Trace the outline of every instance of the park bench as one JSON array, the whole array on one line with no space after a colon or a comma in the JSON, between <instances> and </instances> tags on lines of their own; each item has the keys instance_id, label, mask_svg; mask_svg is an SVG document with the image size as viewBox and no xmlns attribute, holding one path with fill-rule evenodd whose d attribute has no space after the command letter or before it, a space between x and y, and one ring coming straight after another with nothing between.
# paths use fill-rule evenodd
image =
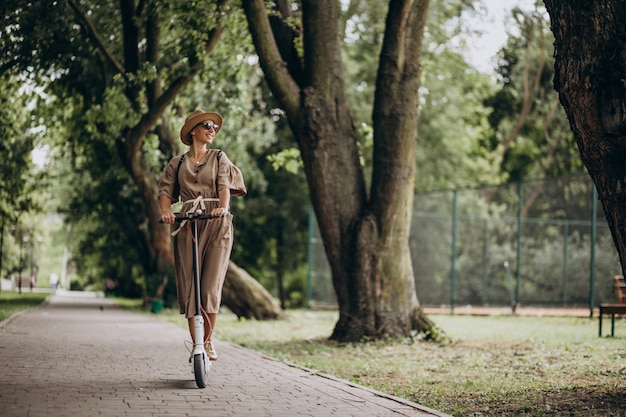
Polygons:
<instances>
[{"instance_id":1,"label":"park bench","mask_svg":"<svg viewBox=\"0 0 626 417\"><path fill-rule=\"evenodd\" d=\"M616 304L601 303L599 310L599 336L602 337L602 319L603 315L611 315L611 336L614 336L615 318L616 315L622 315L626 314L626 283L623 275L614 275L614 285L618 301L618 303Z\"/></svg>"}]
</instances>

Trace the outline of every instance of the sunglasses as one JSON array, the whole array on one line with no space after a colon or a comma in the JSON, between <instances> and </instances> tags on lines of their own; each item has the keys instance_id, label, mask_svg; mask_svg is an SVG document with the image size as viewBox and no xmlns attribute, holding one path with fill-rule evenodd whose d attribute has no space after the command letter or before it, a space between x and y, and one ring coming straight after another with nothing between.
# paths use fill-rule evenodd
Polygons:
<instances>
[{"instance_id":1,"label":"sunglasses","mask_svg":"<svg viewBox=\"0 0 626 417\"><path fill-rule=\"evenodd\" d=\"M212 123L214 124L212 124L208 122L203 122L198 125L202 126L205 129L210 130L208 129L213 129L216 133L219 128L219 125Z\"/></svg>"}]
</instances>

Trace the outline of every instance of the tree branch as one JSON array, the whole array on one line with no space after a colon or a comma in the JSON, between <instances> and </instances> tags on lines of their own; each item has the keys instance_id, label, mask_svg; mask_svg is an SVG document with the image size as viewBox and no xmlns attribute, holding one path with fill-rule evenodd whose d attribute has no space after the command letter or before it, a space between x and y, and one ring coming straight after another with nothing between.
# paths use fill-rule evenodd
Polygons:
<instances>
[{"instance_id":1,"label":"tree branch","mask_svg":"<svg viewBox=\"0 0 626 417\"><path fill-rule=\"evenodd\" d=\"M303 39L306 67L305 82L315 86L322 96L329 97L333 95L335 74L327 68L342 68L341 60L342 56L339 37L339 26L340 18L338 1L334 0L310 0L302 1L303 13ZM312 24L308 22L324 22L324 24Z\"/></svg>"},{"instance_id":2,"label":"tree branch","mask_svg":"<svg viewBox=\"0 0 626 417\"><path fill-rule=\"evenodd\" d=\"M288 114L294 119L299 119L300 103L300 87L294 80L281 56L273 34L263 0L246 0L242 4L256 51L260 58L260 63L266 79L275 97Z\"/></svg>"},{"instance_id":3,"label":"tree branch","mask_svg":"<svg viewBox=\"0 0 626 417\"><path fill-rule=\"evenodd\" d=\"M277 45L282 58L286 63L288 71L296 83L301 86L303 85L303 63L296 45L297 39L302 37L302 21L293 12L291 8L291 0L275 0L275 7L272 13L268 15L270 25ZM300 24L296 24L299 20Z\"/></svg>"},{"instance_id":4,"label":"tree branch","mask_svg":"<svg viewBox=\"0 0 626 417\"><path fill-rule=\"evenodd\" d=\"M161 35L159 24L160 18L159 12L156 10L150 10L149 14L146 18L145 30L146 36L146 61L156 67L158 63ZM156 78L148 82L146 88L147 102L149 107L151 107L156 99L158 97L162 94L161 83L161 78L159 74L157 74Z\"/></svg>"},{"instance_id":5,"label":"tree branch","mask_svg":"<svg viewBox=\"0 0 626 417\"><path fill-rule=\"evenodd\" d=\"M75 12L79 18L81 27L82 27L95 44L96 48L102 52L108 60L117 70L121 74L125 74L125 70L123 66L106 47L94 26L87 16L82 12L74 0L68 0L68 3Z\"/></svg>"},{"instance_id":6,"label":"tree branch","mask_svg":"<svg viewBox=\"0 0 626 417\"><path fill-rule=\"evenodd\" d=\"M147 112L143 114L139 122L133 127L129 133L130 143L132 144L127 151L131 155L139 152L142 142L141 140L156 123L167 107L184 87L190 83L203 67L203 61L198 59L190 59L192 64L188 73L173 80L166 89L162 93L155 96ZM229 0L222 0L218 8L218 13L220 13L216 27L210 31L210 34L204 48L207 53L211 52L216 45L223 30L221 23L221 17ZM160 89L153 89L154 92L160 92Z\"/></svg>"},{"instance_id":7,"label":"tree branch","mask_svg":"<svg viewBox=\"0 0 626 417\"><path fill-rule=\"evenodd\" d=\"M405 187L407 181L414 182L415 160L417 141L421 50L429 0L390 0L388 13L376 82L373 113L374 139L372 186L370 196L374 210L380 218L391 215L392 206L403 210L410 197L407 193L412 185ZM389 192L390 188L396 191Z\"/></svg>"},{"instance_id":8,"label":"tree branch","mask_svg":"<svg viewBox=\"0 0 626 417\"><path fill-rule=\"evenodd\" d=\"M523 84L523 97L522 108L518 119L516 125L504 141L498 153L497 158L493 166L494 170L499 168L504 156L509 149L512 143L517 137L525 124L531 111L533 102L535 101L541 80L542 73L546 62L546 58L543 48L541 50L540 60L536 67L536 70L532 85L530 85L530 69L531 61L529 51L531 47L529 43L526 50L526 59L524 64L524 68L522 76Z\"/></svg>"}]
</instances>

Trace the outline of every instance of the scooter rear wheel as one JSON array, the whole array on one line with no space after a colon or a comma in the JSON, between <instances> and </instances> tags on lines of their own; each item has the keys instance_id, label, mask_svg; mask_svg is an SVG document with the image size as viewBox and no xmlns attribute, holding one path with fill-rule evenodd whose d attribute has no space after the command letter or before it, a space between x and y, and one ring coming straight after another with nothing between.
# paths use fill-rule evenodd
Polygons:
<instances>
[{"instance_id":1,"label":"scooter rear wheel","mask_svg":"<svg viewBox=\"0 0 626 417\"><path fill-rule=\"evenodd\" d=\"M194 371L196 383L199 388L205 388L207 384L208 380L208 374L209 370L207 364L207 360L203 356L203 354L195 354L193 360L194 367Z\"/></svg>"}]
</instances>

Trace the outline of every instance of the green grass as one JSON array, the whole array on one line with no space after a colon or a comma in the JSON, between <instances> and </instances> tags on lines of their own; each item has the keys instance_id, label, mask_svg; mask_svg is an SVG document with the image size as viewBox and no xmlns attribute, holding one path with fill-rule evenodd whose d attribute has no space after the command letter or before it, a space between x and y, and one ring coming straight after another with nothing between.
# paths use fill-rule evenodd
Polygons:
<instances>
[{"instance_id":1,"label":"green grass","mask_svg":"<svg viewBox=\"0 0 626 417\"><path fill-rule=\"evenodd\" d=\"M0 292L0 322L19 312L38 305L42 303L49 294L47 293L38 293L36 292L32 293L28 291L24 291L20 294L16 291L6 291L4 290Z\"/></svg>"},{"instance_id":2,"label":"green grass","mask_svg":"<svg viewBox=\"0 0 626 417\"><path fill-rule=\"evenodd\" d=\"M347 344L337 344L327 340L337 319L337 312L321 311L289 310L287 320L268 322L238 320L230 313L220 315L215 335L219 338L247 347L284 361L323 372L457 416L566 416L589 417L626 415L626 320L617 320L615 338L598 337L598 319L564 317L537 317L434 315L429 316L446 334L449 340L446 344L410 340ZM186 327L186 321L174 311L165 309L160 317ZM606 332L610 327L610 320L606 320Z\"/></svg>"}]
</instances>

